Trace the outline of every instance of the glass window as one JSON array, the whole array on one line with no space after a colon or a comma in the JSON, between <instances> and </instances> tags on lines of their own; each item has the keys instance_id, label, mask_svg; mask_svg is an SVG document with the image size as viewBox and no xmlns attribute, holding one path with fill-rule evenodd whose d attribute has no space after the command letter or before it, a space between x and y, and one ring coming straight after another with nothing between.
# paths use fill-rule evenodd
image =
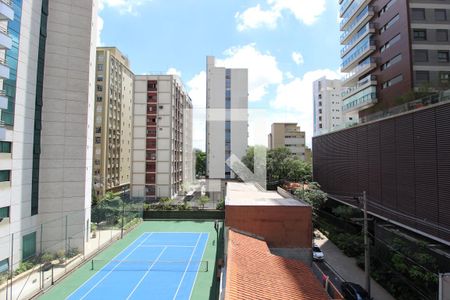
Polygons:
<instances>
[{"instance_id":1,"label":"glass window","mask_svg":"<svg viewBox=\"0 0 450 300\"><path fill-rule=\"evenodd\" d=\"M439 62L443 62L445 63L449 62L449 51L438 51L438 60Z\"/></svg>"},{"instance_id":2,"label":"glass window","mask_svg":"<svg viewBox=\"0 0 450 300\"><path fill-rule=\"evenodd\" d=\"M414 29L413 33L414 39L414 40L419 41L423 41L427 40L427 34L426 29Z\"/></svg>"},{"instance_id":3,"label":"glass window","mask_svg":"<svg viewBox=\"0 0 450 300\"><path fill-rule=\"evenodd\" d=\"M8 170L0 170L0 182L10 181L10 172L12 171Z\"/></svg>"},{"instance_id":4,"label":"glass window","mask_svg":"<svg viewBox=\"0 0 450 300\"><path fill-rule=\"evenodd\" d=\"M444 29L437 29L436 32L436 40L439 42L447 42L448 40L448 30Z\"/></svg>"},{"instance_id":5,"label":"glass window","mask_svg":"<svg viewBox=\"0 0 450 300\"><path fill-rule=\"evenodd\" d=\"M9 218L10 214L9 216L10 207L9 206L7 207L1 207L0 210L0 220L4 218Z\"/></svg>"},{"instance_id":6,"label":"glass window","mask_svg":"<svg viewBox=\"0 0 450 300\"><path fill-rule=\"evenodd\" d=\"M447 13L445 9L435 9L435 20L438 21L446 21L447 19Z\"/></svg>"},{"instance_id":7,"label":"glass window","mask_svg":"<svg viewBox=\"0 0 450 300\"><path fill-rule=\"evenodd\" d=\"M448 84L450 81L450 71L446 72L440 72L439 76L440 80L440 82L444 84Z\"/></svg>"},{"instance_id":8,"label":"glass window","mask_svg":"<svg viewBox=\"0 0 450 300\"><path fill-rule=\"evenodd\" d=\"M9 269L9 258L6 258L0 261L0 273L4 273L8 271Z\"/></svg>"},{"instance_id":9,"label":"glass window","mask_svg":"<svg viewBox=\"0 0 450 300\"><path fill-rule=\"evenodd\" d=\"M22 247L22 259L25 260L35 255L36 253L36 232L34 232L27 235L23 236Z\"/></svg>"},{"instance_id":10,"label":"glass window","mask_svg":"<svg viewBox=\"0 0 450 300\"><path fill-rule=\"evenodd\" d=\"M403 76L401 75L399 75L395 77L390 80L387 81L383 83L382 88L387 88L396 84L402 81L403 80Z\"/></svg>"},{"instance_id":11,"label":"glass window","mask_svg":"<svg viewBox=\"0 0 450 300\"><path fill-rule=\"evenodd\" d=\"M412 11L412 20L425 20L425 9L423 8L413 8Z\"/></svg>"},{"instance_id":12,"label":"glass window","mask_svg":"<svg viewBox=\"0 0 450 300\"><path fill-rule=\"evenodd\" d=\"M429 72L427 71L416 71L416 82L420 83L429 82Z\"/></svg>"},{"instance_id":13,"label":"glass window","mask_svg":"<svg viewBox=\"0 0 450 300\"><path fill-rule=\"evenodd\" d=\"M6 142L2 141L1 143L0 141L0 153L11 153L11 147L12 143L10 142Z\"/></svg>"},{"instance_id":14,"label":"glass window","mask_svg":"<svg viewBox=\"0 0 450 300\"><path fill-rule=\"evenodd\" d=\"M103 71L103 64L98 64L97 67L98 72L99 71Z\"/></svg>"},{"instance_id":15,"label":"glass window","mask_svg":"<svg viewBox=\"0 0 450 300\"><path fill-rule=\"evenodd\" d=\"M414 61L417 62L428 62L428 50L414 50Z\"/></svg>"}]
</instances>

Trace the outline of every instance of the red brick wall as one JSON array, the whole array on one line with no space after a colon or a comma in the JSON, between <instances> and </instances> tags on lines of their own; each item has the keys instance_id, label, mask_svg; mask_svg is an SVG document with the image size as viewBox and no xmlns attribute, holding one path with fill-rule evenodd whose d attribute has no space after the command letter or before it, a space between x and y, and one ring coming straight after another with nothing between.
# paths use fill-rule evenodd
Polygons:
<instances>
[{"instance_id":1,"label":"red brick wall","mask_svg":"<svg viewBox=\"0 0 450 300\"><path fill-rule=\"evenodd\" d=\"M226 226L243 231L255 234L264 238L270 247L281 248L310 248L312 243L312 221L311 216L312 214L311 207L306 207L296 206L292 207L262 206L226 206L225 211L225 222Z\"/></svg>"}]
</instances>

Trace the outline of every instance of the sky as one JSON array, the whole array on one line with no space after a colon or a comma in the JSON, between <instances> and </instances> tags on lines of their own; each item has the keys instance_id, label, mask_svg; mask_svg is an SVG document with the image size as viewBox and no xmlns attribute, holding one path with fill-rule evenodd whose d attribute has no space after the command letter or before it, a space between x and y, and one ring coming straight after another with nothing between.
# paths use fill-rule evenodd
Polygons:
<instances>
[{"instance_id":1,"label":"sky","mask_svg":"<svg viewBox=\"0 0 450 300\"><path fill-rule=\"evenodd\" d=\"M307 142L310 146L313 133L313 111L312 82L324 76L333 79L340 78L338 0L126 0L99 0L98 31L97 42L98 46L115 46L130 59L132 71L136 74L176 74L180 76L194 104L194 147L204 149L205 143L204 109L206 100L206 55L215 56L218 65L226 67L249 68L249 145L267 145L267 136L270 132L270 125L275 122L297 122L306 133Z\"/></svg>"}]
</instances>

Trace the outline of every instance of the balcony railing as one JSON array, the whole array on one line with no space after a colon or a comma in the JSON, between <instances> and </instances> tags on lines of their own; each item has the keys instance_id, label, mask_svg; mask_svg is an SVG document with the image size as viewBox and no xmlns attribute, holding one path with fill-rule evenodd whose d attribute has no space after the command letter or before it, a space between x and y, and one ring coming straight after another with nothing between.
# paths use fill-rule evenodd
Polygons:
<instances>
[{"instance_id":1,"label":"balcony railing","mask_svg":"<svg viewBox=\"0 0 450 300\"><path fill-rule=\"evenodd\" d=\"M346 26L349 22L354 16L362 6L362 5L366 0L355 0L351 5L351 6L346 12L347 16L341 20L340 25L340 29L343 30L344 30Z\"/></svg>"},{"instance_id":2,"label":"balcony railing","mask_svg":"<svg viewBox=\"0 0 450 300\"><path fill-rule=\"evenodd\" d=\"M347 9L353 1L354 0L346 0L342 2L340 6L340 16L342 17L343 14Z\"/></svg>"},{"instance_id":3,"label":"balcony railing","mask_svg":"<svg viewBox=\"0 0 450 300\"><path fill-rule=\"evenodd\" d=\"M376 92L376 88L374 87L369 87L366 92L365 90L364 90L360 92L359 91L360 95L357 94L348 99L343 102L343 104L342 108L343 112L348 112L353 110L360 109L363 107L367 106L367 105L376 103L377 97Z\"/></svg>"},{"instance_id":4,"label":"balcony railing","mask_svg":"<svg viewBox=\"0 0 450 300\"><path fill-rule=\"evenodd\" d=\"M364 36L371 31L373 31L375 30L375 26L373 23L369 23L361 29L346 45L340 50L341 58L345 55L347 54L347 52L355 46L360 38Z\"/></svg>"},{"instance_id":5,"label":"balcony railing","mask_svg":"<svg viewBox=\"0 0 450 300\"><path fill-rule=\"evenodd\" d=\"M12 4L11 0L0 0L0 2L4 3L9 6L10 6L11 8Z\"/></svg>"},{"instance_id":6,"label":"balcony railing","mask_svg":"<svg viewBox=\"0 0 450 300\"><path fill-rule=\"evenodd\" d=\"M370 15L374 15L375 11L373 7L369 6L367 6L358 16L341 35L340 38L341 43L343 43L357 27L363 19L364 19Z\"/></svg>"},{"instance_id":7,"label":"balcony railing","mask_svg":"<svg viewBox=\"0 0 450 300\"><path fill-rule=\"evenodd\" d=\"M366 53L371 49L375 50L376 42L368 38L365 40L361 41L361 45L357 48L355 48L353 53L347 57L345 59L341 65L341 69L344 70L350 66L356 61L359 59Z\"/></svg>"},{"instance_id":8,"label":"balcony railing","mask_svg":"<svg viewBox=\"0 0 450 300\"><path fill-rule=\"evenodd\" d=\"M375 75L369 75L358 81L356 85L348 88L343 91L341 95L343 99L350 96L371 85L375 85L377 80Z\"/></svg>"}]
</instances>

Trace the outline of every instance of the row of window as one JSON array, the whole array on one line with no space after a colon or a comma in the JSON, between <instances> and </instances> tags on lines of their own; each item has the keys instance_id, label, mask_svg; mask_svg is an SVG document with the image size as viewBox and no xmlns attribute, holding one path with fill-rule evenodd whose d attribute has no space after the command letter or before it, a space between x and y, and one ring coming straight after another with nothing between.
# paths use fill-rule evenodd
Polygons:
<instances>
[{"instance_id":1,"label":"row of window","mask_svg":"<svg viewBox=\"0 0 450 300\"><path fill-rule=\"evenodd\" d=\"M430 81L430 72L428 71L415 71L415 78L417 83L426 83ZM440 83L447 84L449 83L450 75L450 71L446 71L448 72L439 72L439 79Z\"/></svg>"},{"instance_id":2,"label":"row of window","mask_svg":"<svg viewBox=\"0 0 450 300\"><path fill-rule=\"evenodd\" d=\"M417 21L426 20L426 12L425 8L413 8L411 14L411 16L412 20ZM447 11L444 9L434 9L434 20L437 21L447 21Z\"/></svg>"},{"instance_id":3,"label":"row of window","mask_svg":"<svg viewBox=\"0 0 450 300\"><path fill-rule=\"evenodd\" d=\"M414 41L427 41L428 39L427 29L413 29L413 37ZM436 38L435 36L437 42L447 42L448 40L448 30L446 29L437 29L435 30L436 34Z\"/></svg>"},{"instance_id":4,"label":"row of window","mask_svg":"<svg viewBox=\"0 0 450 300\"><path fill-rule=\"evenodd\" d=\"M382 86L383 89L390 87L402 81L403 79L403 75L401 74L383 83Z\"/></svg>"},{"instance_id":5,"label":"row of window","mask_svg":"<svg viewBox=\"0 0 450 300\"><path fill-rule=\"evenodd\" d=\"M414 61L417 62L428 62L429 60L429 51L420 49L421 50L414 50ZM442 63L446 63L450 62L450 54L448 50L443 50L445 51L439 50L441 51L437 51L437 61Z\"/></svg>"}]
</instances>

